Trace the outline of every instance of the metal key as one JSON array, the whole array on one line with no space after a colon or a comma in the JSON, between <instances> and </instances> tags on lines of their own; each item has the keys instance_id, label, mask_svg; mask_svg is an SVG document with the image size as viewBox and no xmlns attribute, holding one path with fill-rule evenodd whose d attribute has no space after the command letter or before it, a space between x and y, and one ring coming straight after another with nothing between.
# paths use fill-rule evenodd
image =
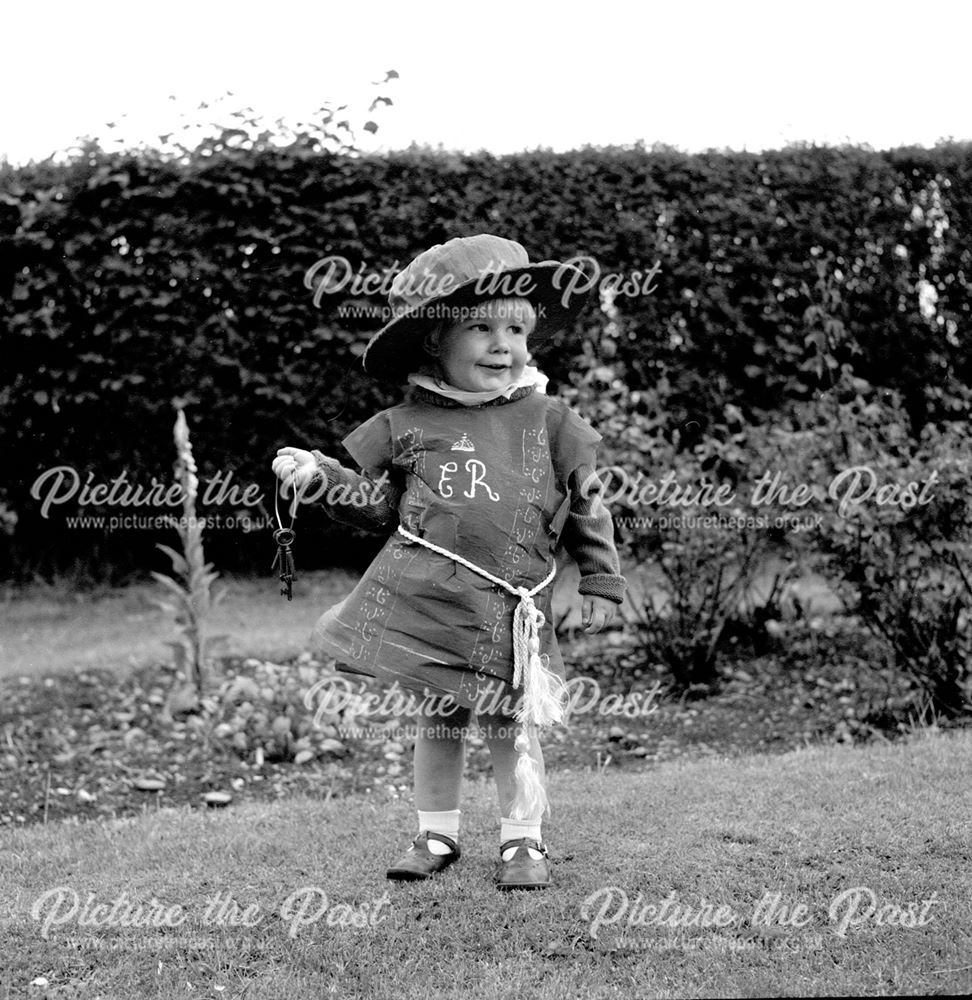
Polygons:
<instances>
[{"instance_id":1,"label":"metal key","mask_svg":"<svg viewBox=\"0 0 972 1000\"><path fill-rule=\"evenodd\" d=\"M279 528L274 533L274 538L278 546L277 552L270 570L280 567L279 577L283 585L280 592L287 597L288 601L292 600L292 583L296 579L294 562L291 547L295 538L295 531L290 528Z\"/></svg>"}]
</instances>

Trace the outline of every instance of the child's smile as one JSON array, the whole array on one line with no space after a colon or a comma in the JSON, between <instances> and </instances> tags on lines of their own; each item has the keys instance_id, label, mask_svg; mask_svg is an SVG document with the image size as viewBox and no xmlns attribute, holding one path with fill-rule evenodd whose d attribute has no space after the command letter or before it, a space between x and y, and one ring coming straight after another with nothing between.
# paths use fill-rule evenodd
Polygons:
<instances>
[{"instance_id":1,"label":"child's smile","mask_svg":"<svg viewBox=\"0 0 972 1000\"><path fill-rule=\"evenodd\" d=\"M529 356L527 339L535 324L536 316L533 307L525 300L502 299L488 301L472 309L459 321L439 336L437 357L445 379L452 386L467 391L489 391L505 386L521 377Z\"/></svg>"}]
</instances>

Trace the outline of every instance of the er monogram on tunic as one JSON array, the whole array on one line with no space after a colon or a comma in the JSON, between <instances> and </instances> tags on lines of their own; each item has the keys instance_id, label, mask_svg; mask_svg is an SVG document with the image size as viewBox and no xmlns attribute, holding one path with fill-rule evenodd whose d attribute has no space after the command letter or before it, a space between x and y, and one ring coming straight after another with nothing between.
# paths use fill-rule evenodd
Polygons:
<instances>
[{"instance_id":1,"label":"er monogram on tunic","mask_svg":"<svg viewBox=\"0 0 972 1000\"><path fill-rule=\"evenodd\" d=\"M569 476L580 465L594 466L599 433L558 399L535 392L500 406L445 408L414 399L378 413L351 433L342 443L358 465L373 474L387 469L390 477L403 476L405 488L398 507L401 524L413 534L461 556L515 587L533 587L547 576L554 563L554 553L570 507ZM321 652L335 657L343 669L397 683L406 688L451 695L459 705L482 708L484 695L496 696L513 678L512 620L518 598L473 571L394 532L349 596L323 614L315 626L312 643ZM563 679L564 668L550 616L551 584L533 598L545 619L540 635L541 660ZM495 701L491 710L504 710Z\"/></svg>"}]
</instances>

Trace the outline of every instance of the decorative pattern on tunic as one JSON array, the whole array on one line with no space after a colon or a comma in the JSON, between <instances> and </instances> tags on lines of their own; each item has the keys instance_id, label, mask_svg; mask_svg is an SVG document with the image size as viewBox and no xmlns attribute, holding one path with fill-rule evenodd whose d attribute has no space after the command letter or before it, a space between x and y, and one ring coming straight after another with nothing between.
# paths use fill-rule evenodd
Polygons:
<instances>
[{"instance_id":1,"label":"decorative pattern on tunic","mask_svg":"<svg viewBox=\"0 0 972 1000\"><path fill-rule=\"evenodd\" d=\"M548 576L570 503L567 481L572 470L594 463L594 447L601 437L561 401L534 392L500 406L443 408L412 400L379 413L348 435L343 444L362 469L390 471L404 477L405 487L398 506L400 522L409 531L476 564L515 587L531 588ZM324 613L314 629L313 644L351 670L415 688L453 695L460 704L474 705L484 690L494 691L513 679L512 618L518 599L473 571L396 533L387 542L347 599ZM543 662L563 678L563 664L551 622L549 585L534 598L546 620L539 637Z\"/></svg>"}]
</instances>

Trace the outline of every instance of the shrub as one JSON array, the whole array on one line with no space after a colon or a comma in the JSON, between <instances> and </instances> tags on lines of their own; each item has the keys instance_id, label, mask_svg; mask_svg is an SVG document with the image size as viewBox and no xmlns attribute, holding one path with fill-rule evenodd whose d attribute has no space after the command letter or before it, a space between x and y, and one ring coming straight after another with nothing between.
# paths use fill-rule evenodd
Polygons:
<instances>
[{"instance_id":1,"label":"shrub","mask_svg":"<svg viewBox=\"0 0 972 1000\"><path fill-rule=\"evenodd\" d=\"M637 608L647 658L662 663L680 690L702 692L717 683L720 658L729 646L729 634L747 630L768 599L775 600L795 567L789 564L762 601L754 602L755 583L778 546L770 527L780 510L770 505L757 516L736 494L739 486L746 486L752 458L739 409L727 403L723 420L686 447L668 405L672 385L664 375L645 389L630 389L614 344L624 333L624 321L611 295L602 295L601 308L607 320L594 339L585 340L566 399L597 428L604 438L600 450L602 495L612 511L624 551L638 565L648 594Z\"/></svg>"},{"instance_id":2,"label":"shrub","mask_svg":"<svg viewBox=\"0 0 972 1000\"><path fill-rule=\"evenodd\" d=\"M848 309L844 319L860 348L855 374L900 392L914 432L953 413L953 383L972 383L972 356L959 332L972 314L964 276L971 272L972 145L887 151L798 147L765 153L684 154L665 148L601 149L495 157L413 150L381 157L342 155L347 143L322 140L312 129L246 143L234 126L173 160L150 150L108 152L89 142L68 164L0 165L0 334L5 376L0 385L0 449L14 474L0 486L2 518L0 574L20 579L61 572L77 560L98 575L142 572L155 554L154 541L139 531L92 535L40 517L30 487L45 470L64 463L103 482L124 471L145 482L164 468L169 399L191 385L190 404L208 413L207 475L232 472L236 483L265 483L266 456L299 439L339 456L341 437L377 409L396 401L396 392L362 377L358 363L363 345L379 324L383 297L346 288L316 304L304 278L322 256L339 255L371 275L400 266L422 249L455 235L487 230L518 238L535 258L594 257L603 278L660 268L652 295L624 296L626 329L613 346L633 391L666 380L665 407L689 450L723 421L729 404L747 418L812 397L815 373L804 368L805 311L812 300L816 257L831 256ZM263 546L214 532L207 545L221 566L243 571L263 568ZM570 385L566 330L542 361L553 385ZM321 522L327 556L356 557L362 542ZM93 436L90 427L112 426L112 436ZM596 302L582 320L596 322Z\"/></svg>"},{"instance_id":3,"label":"shrub","mask_svg":"<svg viewBox=\"0 0 972 1000\"><path fill-rule=\"evenodd\" d=\"M841 315L844 301L823 270L817 290L826 293L824 303L807 317L812 329L806 340L817 356L811 361L829 387L813 401L797 405L769 434L791 477L810 481L824 514L809 551L811 564L827 576L846 606L883 643L889 666L910 676L914 685L913 709L953 717L972 710L972 635L969 628L972 608L972 506L967 489L972 466L968 420L948 420L927 424L916 441L900 393L876 387L856 375L848 358L856 353ZM968 406L969 392L953 389L953 399Z\"/></svg>"}]
</instances>

